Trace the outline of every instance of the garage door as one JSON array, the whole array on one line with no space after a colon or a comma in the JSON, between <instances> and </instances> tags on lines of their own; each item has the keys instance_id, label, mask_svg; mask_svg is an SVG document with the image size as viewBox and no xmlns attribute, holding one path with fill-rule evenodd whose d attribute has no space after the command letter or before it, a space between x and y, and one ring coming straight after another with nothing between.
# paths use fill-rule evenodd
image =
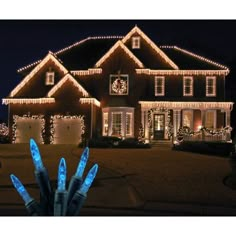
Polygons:
<instances>
[{"instance_id":1,"label":"garage door","mask_svg":"<svg viewBox=\"0 0 236 236\"><path fill-rule=\"evenodd\" d=\"M30 138L34 138L37 143L43 143L42 134L42 119L35 119L28 117L18 117L15 121L16 128L15 133L15 143L29 143Z\"/></svg>"},{"instance_id":2,"label":"garage door","mask_svg":"<svg viewBox=\"0 0 236 236\"><path fill-rule=\"evenodd\" d=\"M81 127L82 123L81 122L81 118L76 118L72 119L68 118L60 118L58 119L54 119L53 126L54 130L53 141L54 144L79 144L81 141Z\"/></svg>"}]
</instances>

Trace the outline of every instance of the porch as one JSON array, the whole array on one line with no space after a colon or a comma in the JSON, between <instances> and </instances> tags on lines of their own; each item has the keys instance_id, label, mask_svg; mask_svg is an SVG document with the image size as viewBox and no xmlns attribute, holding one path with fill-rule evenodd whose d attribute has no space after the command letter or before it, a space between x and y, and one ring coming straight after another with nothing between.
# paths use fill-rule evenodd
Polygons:
<instances>
[{"instance_id":1,"label":"porch","mask_svg":"<svg viewBox=\"0 0 236 236\"><path fill-rule=\"evenodd\" d=\"M151 142L154 140L170 140L175 141L180 135L179 129L182 127L187 127L187 130L182 130L182 138L189 141L216 141L223 142L230 141L231 132L230 123L230 113L233 107L233 102L180 102L140 101L141 107L141 121L143 129L143 137L146 142Z\"/></svg>"}]
</instances>

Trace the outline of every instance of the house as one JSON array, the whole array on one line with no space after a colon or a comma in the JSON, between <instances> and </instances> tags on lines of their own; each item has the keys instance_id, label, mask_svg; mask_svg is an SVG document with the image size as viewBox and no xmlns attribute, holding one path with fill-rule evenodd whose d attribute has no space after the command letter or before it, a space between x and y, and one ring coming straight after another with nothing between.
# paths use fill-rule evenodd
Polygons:
<instances>
[{"instance_id":1,"label":"house","mask_svg":"<svg viewBox=\"0 0 236 236\"><path fill-rule=\"evenodd\" d=\"M185 126L197 133L202 126L211 131L216 131L221 134L221 139L226 141L226 137L222 135L224 127L230 126L230 113L234 103L225 101L225 78L229 73L229 68L189 51L175 46L159 46L155 43L136 25L126 36L111 36L89 37L56 52L50 52L43 58L18 70L22 77L21 82L12 90L7 98L2 99L2 103L8 105L10 134L13 143L25 143L32 137L39 143L53 144L68 143L79 143L83 137L88 138L99 136L107 136L136 137L141 136L146 142L165 139L169 141L172 131L175 139L180 127Z\"/></svg>"}]
</instances>

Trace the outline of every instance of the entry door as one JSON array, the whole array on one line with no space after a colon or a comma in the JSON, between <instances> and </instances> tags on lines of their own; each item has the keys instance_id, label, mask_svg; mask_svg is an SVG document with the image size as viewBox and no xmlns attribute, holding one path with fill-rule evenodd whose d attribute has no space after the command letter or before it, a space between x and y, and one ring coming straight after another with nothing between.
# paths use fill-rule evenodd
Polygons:
<instances>
[{"instance_id":1,"label":"entry door","mask_svg":"<svg viewBox=\"0 0 236 236\"><path fill-rule=\"evenodd\" d=\"M164 135L165 123L165 118L164 114L154 114L154 138L155 140L164 139Z\"/></svg>"}]
</instances>

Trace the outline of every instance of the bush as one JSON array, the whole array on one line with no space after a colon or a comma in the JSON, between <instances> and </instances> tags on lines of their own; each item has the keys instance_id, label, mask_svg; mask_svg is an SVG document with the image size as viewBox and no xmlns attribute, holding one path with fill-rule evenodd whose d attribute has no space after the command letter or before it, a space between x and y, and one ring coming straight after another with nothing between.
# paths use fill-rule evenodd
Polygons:
<instances>
[{"instance_id":1,"label":"bush","mask_svg":"<svg viewBox=\"0 0 236 236\"><path fill-rule=\"evenodd\" d=\"M146 144L140 141L136 138L128 138L123 140L122 140L117 147L120 148L151 148L150 144Z\"/></svg>"},{"instance_id":2,"label":"bush","mask_svg":"<svg viewBox=\"0 0 236 236\"><path fill-rule=\"evenodd\" d=\"M187 151L199 153L204 154L214 155L223 156L227 156L231 155L232 152L234 147L234 144L230 143L220 142L215 142L197 141L183 141L178 145L174 145L173 148L175 150Z\"/></svg>"}]
</instances>

